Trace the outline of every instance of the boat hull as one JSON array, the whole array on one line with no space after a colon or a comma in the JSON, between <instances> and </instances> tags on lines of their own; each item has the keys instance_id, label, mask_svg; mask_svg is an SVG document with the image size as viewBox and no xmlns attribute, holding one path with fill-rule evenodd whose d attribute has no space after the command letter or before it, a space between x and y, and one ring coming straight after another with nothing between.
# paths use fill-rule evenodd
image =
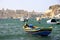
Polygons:
<instances>
[{"instance_id":1,"label":"boat hull","mask_svg":"<svg viewBox=\"0 0 60 40\"><path fill-rule=\"evenodd\" d=\"M28 33L34 35L46 36L47 36L52 32L50 31L33 31L35 32L31 31L25 31Z\"/></svg>"}]
</instances>

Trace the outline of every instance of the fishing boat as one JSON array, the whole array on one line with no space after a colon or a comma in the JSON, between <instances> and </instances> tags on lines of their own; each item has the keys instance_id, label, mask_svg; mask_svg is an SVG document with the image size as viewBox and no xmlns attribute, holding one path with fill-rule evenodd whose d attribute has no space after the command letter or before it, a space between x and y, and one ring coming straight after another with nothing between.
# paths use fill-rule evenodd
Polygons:
<instances>
[{"instance_id":1,"label":"fishing boat","mask_svg":"<svg viewBox=\"0 0 60 40\"><path fill-rule=\"evenodd\" d=\"M42 28L35 26L32 27L31 23L30 25L25 24L23 27L23 28L25 31L26 32L33 35L37 35L44 36L48 36L52 31L52 27L47 28L43 28L42 26Z\"/></svg>"}]
</instances>

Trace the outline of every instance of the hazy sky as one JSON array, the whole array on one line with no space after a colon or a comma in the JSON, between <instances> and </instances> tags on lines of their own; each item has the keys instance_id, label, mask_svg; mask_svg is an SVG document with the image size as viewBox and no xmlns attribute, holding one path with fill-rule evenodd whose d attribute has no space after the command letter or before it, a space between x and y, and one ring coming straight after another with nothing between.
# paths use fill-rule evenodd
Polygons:
<instances>
[{"instance_id":1,"label":"hazy sky","mask_svg":"<svg viewBox=\"0 0 60 40\"><path fill-rule=\"evenodd\" d=\"M60 3L60 0L0 0L0 9L3 8L7 9L5 8L13 9L22 9L30 11L34 10L37 11L43 11L47 10L49 6L55 4L60 4L59 1Z\"/></svg>"}]
</instances>

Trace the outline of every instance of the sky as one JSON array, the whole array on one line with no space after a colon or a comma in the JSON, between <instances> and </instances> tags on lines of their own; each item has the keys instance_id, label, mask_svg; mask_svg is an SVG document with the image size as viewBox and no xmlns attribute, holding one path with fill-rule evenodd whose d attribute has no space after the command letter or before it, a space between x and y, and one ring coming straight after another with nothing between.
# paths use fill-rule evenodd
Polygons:
<instances>
[{"instance_id":1,"label":"sky","mask_svg":"<svg viewBox=\"0 0 60 40\"><path fill-rule=\"evenodd\" d=\"M0 9L5 8L3 9L8 9L6 8L11 9L15 9L13 10L18 9L31 11L33 10L38 11L42 11L42 12L47 10L49 7L49 6L57 4L60 4L60 0L0 0Z\"/></svg>"}]
</instances>

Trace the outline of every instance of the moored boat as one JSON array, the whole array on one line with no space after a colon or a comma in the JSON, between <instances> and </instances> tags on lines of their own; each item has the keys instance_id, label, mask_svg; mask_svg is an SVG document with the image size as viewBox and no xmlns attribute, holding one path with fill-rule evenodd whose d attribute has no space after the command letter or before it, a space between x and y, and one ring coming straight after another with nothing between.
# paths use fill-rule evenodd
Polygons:
<instances>
[{"instance_id":1,"label":"moored boat","mask_svg":"<svg viewBox=\"0 0 60 40\"><path fill-rule=\"evenodd\" d=\"M47 20L47 24L60 24L59 19L49 19L51 20Z\"/></svg>"}]
</instances>

